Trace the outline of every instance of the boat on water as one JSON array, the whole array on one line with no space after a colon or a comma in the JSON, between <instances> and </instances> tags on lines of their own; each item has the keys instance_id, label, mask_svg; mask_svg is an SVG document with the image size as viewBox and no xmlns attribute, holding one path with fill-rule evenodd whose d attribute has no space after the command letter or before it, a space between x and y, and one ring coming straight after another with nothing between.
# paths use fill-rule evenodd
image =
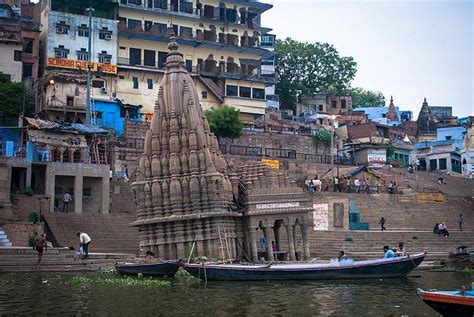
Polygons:
<instances>
[{"instance_id":1,"label":"boat on water","mask_svg":"<svg viewBox=\"0 0 474 317\"><path fill-rule=\"evenodd\" d=\"M426 291L419 288L417 290L418 296L428 305L435 310L444 316L453 316L460 317L467 316L471 317L474 316L474 287L469 290L462 291L456 290L453 291L445 290Z\"/></svg>"},{"instance_id":2,"label":"boat on water","mask_svg":"<svg viewBox=\"0 0 474 317\"><path fill-rule=\"evenodd\" d=\"M174 260L172 261L164 261L149 263L117 263L115 266L116 271L121 274L128 275L136 275L141 274L145 276L164 277L174 277L180 266L179 263L181 262L178 260Z\"/></svg>"},{"instance_id":3,"label":"boat on water","mask_svg":"<svg viewBox=\"0 0 474 317\"><path fill-rule=\"evenodd\" d=\"M426 252L417 254L385 259L377 259L360 261L344 260L340 262L322 263L299 263L277 264L262 264L258 265L244 264L188 264L184 263L180 264L193 276L204 280L310 280L335 279L356 279L385 278L404 277L420 264L426 256Z\"/></svg>"}]
</instances>

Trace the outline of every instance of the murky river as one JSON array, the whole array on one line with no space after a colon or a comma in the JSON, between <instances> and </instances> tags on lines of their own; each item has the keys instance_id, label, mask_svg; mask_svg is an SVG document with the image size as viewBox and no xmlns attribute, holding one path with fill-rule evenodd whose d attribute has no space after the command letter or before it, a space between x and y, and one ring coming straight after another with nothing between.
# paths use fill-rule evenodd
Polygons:
<instances>
[{"instance_id":1,"label":"murky river","mask_svg":"<svg viewBox=\"0 0 474 317\"><path fill-rule=\"evenodd\" d=\"M77 283L72 285L73 276L83 276L92 279L104 278L104 274L94 273L75 274L63 273L39 273L10 273L0 274L0 315L58 315L141 316L439 316L416 296L415 291L417 287L426 288L453 289L470 284L474 279L474 274L464 273L452 273L416 272L406 279L396 279L353 281L276 282L209 282L207 286L195 279L177 278L171 280L171 286L115 286Z\"/></svg>"}]
</instances>

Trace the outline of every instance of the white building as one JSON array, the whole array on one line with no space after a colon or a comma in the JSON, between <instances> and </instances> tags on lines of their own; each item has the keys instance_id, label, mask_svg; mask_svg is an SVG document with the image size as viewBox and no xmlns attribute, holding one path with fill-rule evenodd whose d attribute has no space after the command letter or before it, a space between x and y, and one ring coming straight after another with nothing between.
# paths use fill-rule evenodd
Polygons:
<instances>
[{"instance_id":1,"label":"white building","mask_svg":"<svg viewBox=\"0 0 474 317\"><path fill-rule=\"evenodd\" d=\"M261 64L261 71L262 75L272 75L276 76L276 62L277 56L273 56L267 59L262 59ZM265 93L267 97L267 108L279 109L279 100L275 90L276 84L265 87ZM276 36L271 34L266 34L261 36L261 42L260 46L263 48L273 52L275 51L275 46Z\"/></svg>"},{"instance_id":2,"label":"white building","mask_svg":"<svg viewBox=\"0 0 474 317\"><path fill-rule=\"evenodd\" d=\"M470 178L474 178L474 129L471 125L467 130L464 140L463 146L461 150L461 157L462 175Z\"/></svg>"}]
</instances>

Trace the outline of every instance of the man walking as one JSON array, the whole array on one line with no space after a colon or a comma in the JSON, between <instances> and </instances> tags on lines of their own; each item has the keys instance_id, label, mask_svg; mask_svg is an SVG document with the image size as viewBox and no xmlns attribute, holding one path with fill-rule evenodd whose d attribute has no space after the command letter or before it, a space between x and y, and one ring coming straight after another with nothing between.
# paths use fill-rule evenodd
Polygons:
<instances>
[{"instance_id":1,"label":"man walking","mask_svg":"<svg viewBox=\"0 0 474 317\"><path fill-rule=\"evenodd\" d=\"M386 229L384 225L385 225L385 219L386 218L382 217L379 222L381 229L381 231L386 231Z\"/></svg>"},{"instance_id":2,"label":"man walking","mask_svg":"<svg viewBox=\"0 0 474 317\"><path fill-rule=\"evenodd\" d=\"M83 251L83 259L89 258L88 257L88 249L90 242L91 244L91 239L89 235L87 233L81 232L77 232L77 236L79 237L80 241L80 247L82 247Z\"/></svg>"},{"instance_id":3,"label":"man walking","mask_svg":"<svg viewBox=\"0 0 474 317\"><path fill-rule=\"evenodd\" d=\"M65 192L63 196L63 212L68 212L68 206L70 201L72 201L72 198L70 194L68 193L70 192Z\"/></svg>"},{"instance_id":4,"label":"man walking","mask_svg":"<svg viewBox=\"0 0 474 317\"><path fill-rule=\"evenodd\" d=\"M459 215L458 223L460 231L463 231L463 226L464 222L462 214Z\"/></svg>"},{"instance_id":5,"label":"man walking","mask_svg":"<svg viewBox=\"0 0 474 317\"><path fill-rule=\"evenodd\" d=\"M43 233L41 234L39 234L35 240L34 243L33 249L37 249L36 250L38 253L38 259L37 264L39 267L43 254L43 250L46 251L47 251L46 235Z\"/></svg>"}]
</instances>

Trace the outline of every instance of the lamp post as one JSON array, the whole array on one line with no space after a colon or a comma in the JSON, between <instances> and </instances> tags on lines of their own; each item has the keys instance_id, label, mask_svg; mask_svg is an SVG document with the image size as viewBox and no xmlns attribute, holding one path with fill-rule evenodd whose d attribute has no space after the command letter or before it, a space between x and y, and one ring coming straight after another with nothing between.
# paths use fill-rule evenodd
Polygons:
<instances>
[{"instance_id":1,"label":"lamp post","mask_svg":"<svg viewBox=\"0 0 474 317\"><path fill-rule=\"evenodd\" d=\"M331 115L331 153L331 168L333 178L334 176L334 138L335 128L334 121L336 118L336 116L335 115Z\"/></svg>"},{"instance_id":2,"label":"lamp post","mask_svg":"<svg viewBox=\"0 0 474 317\"><path fill-rule=\"evenodd\" d=\"M88 29L89 27L88 48L88 65L87 69L86 98L86 126L90 125L91 123L90 104L91 93L90 86L91 82L92 64L92 54L91 50L92 34L93 33L92 26L92 14L95 10L92 7L92 0L90 0L90 4L89 8L85 9L88 11L89 22Z\"/></svg>"}]
</instances>

